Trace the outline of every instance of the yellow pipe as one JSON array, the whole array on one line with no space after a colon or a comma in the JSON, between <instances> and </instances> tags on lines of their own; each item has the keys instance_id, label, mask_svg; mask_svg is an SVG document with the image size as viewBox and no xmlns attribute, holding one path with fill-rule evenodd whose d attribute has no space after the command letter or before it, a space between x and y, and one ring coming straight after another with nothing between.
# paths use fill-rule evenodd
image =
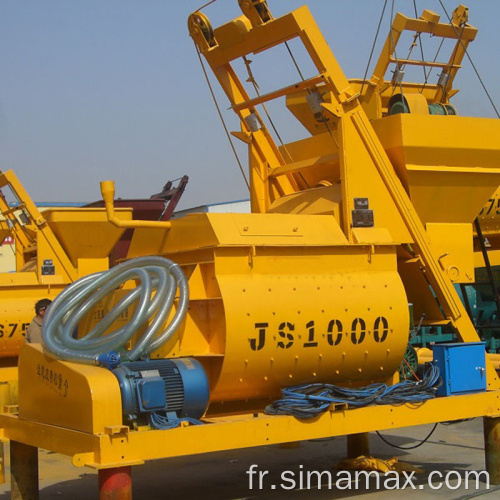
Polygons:
<instances>
[{"instance_id":1,"label":"yellow pipe","mask_svg":"<svg viewBox=\"0 0 500 500\"><path fill-rule=\"evenodd\" d=\"M416 351L417 351L418 359L419 364L424 364L422 363L433 361L433 354L431 349L425 348L417 348ZM488 353L488 357L493 364L495 370L500 370L500 354L492 353Z\"/></svg>"},{"instance_id":2,"label":"yellow pipe","mask_svg":"<svg viewBox=\"0 0 500 500\"><path fill-rule=\"evenodd\" d=\"M101 192L105 205L108 221L117 227L122 228L157 228L170 229L171 223L168 221L155 221L133 220L123 220L118 218L115 213L114 206L114 200L115 190L114 181L109 180L100 182Z\"/></svg>"}]
</instances>

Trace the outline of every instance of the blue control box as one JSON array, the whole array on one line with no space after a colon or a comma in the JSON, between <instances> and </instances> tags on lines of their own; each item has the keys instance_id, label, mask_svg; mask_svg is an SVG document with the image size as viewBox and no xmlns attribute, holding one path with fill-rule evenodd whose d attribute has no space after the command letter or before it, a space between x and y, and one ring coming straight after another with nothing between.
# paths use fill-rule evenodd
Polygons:
<instances>
[{"instance_id":1,"label":"blue control box","mask_svg":"<svg viewBox=\"0 0 500 500\"><path fill-rule=\"evenodd\" d=\"M486 391L485 342L472 342L470 343L453 343L435 344L433 347L433 360L439 369L443 383L437 392L437 396L446 396Z\"/></svg>"}]
</instances>

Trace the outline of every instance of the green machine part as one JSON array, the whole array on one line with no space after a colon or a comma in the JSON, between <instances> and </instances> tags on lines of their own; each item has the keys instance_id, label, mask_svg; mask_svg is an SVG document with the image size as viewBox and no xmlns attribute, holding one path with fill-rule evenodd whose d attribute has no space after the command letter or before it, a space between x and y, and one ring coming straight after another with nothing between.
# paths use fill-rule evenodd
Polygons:
<instances>
[{"instance_id":1,"label":"green machine part","mask_svg":"<svg viewBox=\"0 0 500 500\"><path fill-rule=\"evenodd\" d=\"M395 94L390 100L388 105L389 115L415 113L425 113L425 110L428 109L428 114L433 115L450 115L454 116L457 115L457 110L452 104L434 103L426 103L424 96L412 94L407 96L400 94ZM419 103L419 107L415 111L415 103ZM427 104L427 108L424 106Z\"/></svg>"}]
</instances>

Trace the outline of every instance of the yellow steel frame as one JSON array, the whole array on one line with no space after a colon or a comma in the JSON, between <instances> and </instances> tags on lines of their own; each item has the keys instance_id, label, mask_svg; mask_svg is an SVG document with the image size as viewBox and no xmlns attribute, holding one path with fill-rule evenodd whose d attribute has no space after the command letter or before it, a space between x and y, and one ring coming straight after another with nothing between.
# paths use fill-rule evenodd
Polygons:
<instances>
[{"instance_id":1,"label":"yellow steel frame","mask_svg":"<svg viewBox=\"0 0 500 500\"><path fill-rule=\"evenodd\" d=\"M26 249L41 243L41 239L47 244L60 264L60 268L63 270L63 278L65 283L72 282L78 278L77 271L71 262L58 241L49 227L47 222L29 196L13 171L8 171L0 174L0 189L9 186L19 202L18 206L14 208L10 208L3 194L0 195L0 210L6 219L1 223L3 227L7 227L7 219L13 225L9 228L13 233L16 239L20 244L16 245L16 260L17 268L20 269L26 264L25 255ZM29 219L29 223L23 226L13 214L15 210L22 210Z\"/></svg>"},{"instance_id":2,"label":"yellow steel frame","mask_svg":"<svg viewBox=\"0 0 500 500\"><path fill-rule=\"evenodd\" d=\"M53 299L66 286L86 274L109 269L109 253L123 233L124 229L115 228L107 221L104 209L56 209L41 213L12 170L0 173L0 211L3 218L0 222L0 236L4 238L9 235L15 239L16 272L0 273L0 300L2 307L0 314L0 333L2 345L0 376L0 405L17 403L17 357L21 348L25 344L24 333L34 315L34 304L42 298ZM54 274L44 274L41 269L48 259L54 267ZM132 209L119 209L120 215L129 222L132 217ZM8 188L15 197L14 206L10 206L4 193ZM89 244L91 237L95 240Z\"/></svg>"},{"instance_id":3,"label":"yellow steel frame","mask_svg":"<svg viewBox=\"0 0 500 500\"><path fill-rule=\"evenodd\" d=\"M395 62L398 66L407 65L417 65L441 68L450 75L445 86L437 86L432 102L448 102L448 97L453 87L454 79L465 55L469 43L473 41L477 33L477 29L464 23L463 25L439 23L440 16L426 9L420 19L409 18L400 13L396 14L390 31L373 74L372 83L382 82L390 64ZM448 62L444 63L396 59L395 54L396 47L404 31L411 31L419 34L428 33L438 37L457 40Z\"/></svg>"},{"instance_id":4,"label":"yellow steel frame","mask_svg":"<svg viewBox=\"0 0 500 500\"><path fill-rule=\"evenodd\" d=\"M266 128L255 107L257 103L289 94L292 88L314 90L318 81L324 82L324 90L329 96L322 105L326 113L338 126L337 139L340 160L342 199L342 228L350 243L361 242L355 240L350 221L355 196L359 196L360 186L366 186L367 174L375 168L383 182L383 187L377 189L374 184L370 192L378 191L370 197L389 195L390 199L381 198L385 211L395 208L408 232L424 273L432 286L445 313L446 319L456 330L461 340L467 342L479 341L479 337L449 277L440 264L424 227L413 205L358 99L358 95L343 73L320 31L308 8L304 6L278 19L271 19L264 23L252 25L248 19L240 18L215 30L213 45L207 44L204 34L195 21L196 13L191 16L189 24L191 35L215 74L240 119L243 132L249 145L251 164L251 200L253 212L266 212L276 198L288 193L307 189L296 172L294 163L282 155ZM251 100L231 65L232 60L265 50L294 38L300 38L320 75L309 80ZM430 17L430 21L409 19L399 14L393 23L396 33L390 34L386 43L388 55L383 54L375 72L385 72L396 42L404 29L435 33L440 36L456 38L456 27L437 23L439 17ZM463 26L463 38L457 42L454 59L460 61L467 41L474 38L476 29ZM488 388L500 389L500 382L492 366L488 363ZM262 127L252 131L247 120L252 113L257 117ZM285 170L290 168L285 175L273 176L270 172Z\"/></svg>"},{"instance_id":5,"label":"yellow steel frame","mask_svg":"<svg viewBox=\"0 0 500 500\"><path fill-rule=\"evenodd\" d=\"M368 249L368 262L386 244L395 259L395 248L401 243L410 243L421 268L436 294L445 314L444 322L453 325L462 341L478 341L479 337L433 247L425 228L358 99L355 87L346 79L307 8L303 7L278 19L273 19L263 1L241 0L245 15L211 33L206 17L196 14L189 19L191 35L213 70L241 121L242 131L235 134L249 144L251 169L251 192L252 210L259 213L239 217L227 215L203 225L204 231L193 231L188 242L181 229L203 219L198 215L170 225L167 237L153 228L144 228L136 234L151 234L162 250L160 254L178 257L181 265L196 267L214 248L221 262L225 249L217 248L221 234L227 233L227 245L235 258L248 246L243 268L240 259L227 259L216 271L244 282L246 276L252 277L253 266L268 262L255 254L255 246L242 240L253 235L267 252L272 253L274 247L291 248L290 240L301 235L297 224L291 230L294 236L275 229L285 219L267 214L276 199L309 190L300 173L309 164L331 163L318 155L303 164L294 160L284 147L277 147L255 107L269 100L304 90L314 91L321 84L329 95L321 105L334 126L331 156L338 158L342 213L338 219L327 217L331 229L343 237L341 255L348 256ZM268 416L260 412L253 414L215 415L205 419L205 425L166 430L134 429L120 425L117 383L102 386L101 399L93 393L91 379L95 385L101 378L94 367L77 368L75 364L46 359L48 367L78 383L71 401L60 393L49 400L61 402L57 412L42 409L32 400L21 401L19 414L0 415L2 437L70 455L75 465L108 468L141 463L145 460L351 434L436 422L483 416L500 417L500 383L491 362L487 361L487 392L432 399L422 404L397 406L374 406L358 409L335 406L320 416L305 422L290 416ZM231 66L233 59L270 48L293 38L301 39L319 73L316 77L254 99L250 98ZM355 199L368 193L383 223L365 231L352 227L350 218ZM25 351L28 362L21 369L28 399L31 391L54 391L49 378L33 384L30 378L43 354L28 347ZM74 414L73 400L87 406L86 419ZM139 254L156 243L136 241L130 246ZM444 28L434 20L436 33L451 34L450 27ZM429 24L408 22L407 26L424 31ZM196 279L209 282L216 279L215 271ZM319 230L323 220L317 217L308 230ZM211 294L202 299L221 298L215 284ZM225 320L233 329L230 334L240 331L228 319L233 311L228 311ZM233 363L249 362L239 358L241 351L235 349ZM304 248L314 245L309 238L304 238ZM166 351L160 357L176 356L173 352ZM99 415L99 401L107 400ZM109 381L112 375L107 372L102 377ZM266 237L271 235L276 238L271 244ZM250 118L260 124L253 127Z\"/></svg>"},{"instance_id":6,"label":"yellow steel frame","mask_svg":"<svg viewBox=\"0 0 500 500\"><path fill-rule=\"evenodd\" d=\"M314 439L405 427L430 423L485 416L500 417L500 401L497 392L490 391L485 393L437 398L419 405L389 406L377 406L348 410L342 407L335 408L312 420L304 421L288 416L270 416L259 413L204 419L206 425L184 427L168 430L147 430L129 431L128 426L114 426L105 428L103 433L92 434L32 421L19 419L16 415L6 414L0 415L1 437L57 452L71 457L75 466L105 468L139 464L149 460L242 448L262 446L302 440Z\"/></svg>"},{"instance_id":7,"label":"yellow steel frame","mask_svg":"<svg viewBox=\"0 0 500 500\"><path fill-rule=\"evenodd\" d=\"M387 109L387 104L395 90L400 89L403 94L423 94L427 101L447 104L452 96L456 94L458 90L453 89L453 83L467 50L469 44L475 39L478 29L467 24L468 18L467 9L461 6L453 12L453 20L451 24L439 22L441 17L430 10L424 10L422 15L417 19L408 17L400 13L395 15L392 25L371 78L366 83L363 93L362 100L371 119L380 118ZM396 48L404 31L414 32L416 37L424 33L446 39L456 40L455 45L447 62L424 61L396 58ZM448 76L444 85L425 83L412 83L404 82L398 83L384 79L390 64L395 64L397 68L403 68L407 65L416 65L428 68L441 68ZM356 87L361 86L361 80L351 80Z\"/></svg>"},{"instance_id":8,"label":"yellow steel frame","mask_svg":"<svg viewBox=\"0 0 500 500\"><path fill-rule=\"evenodd\" d=\"M48 285L66 285L87 274L108 268L108 254L125 229L116 229L106 219L104 209L66 209L66 219L62 220L58 210L49 211L44 215L38 209L12 170L0 173L0 211L5 220L0 220L0 234L4 235L11 234L16 242L16 270L20 271L14 275L10 274L8 281L0 277L0 285L10 286L31 284ZM94 236L99 241L86 247L74 248L80 232L80 239L87 235ZM43 275L41 268L45 259L51 259L56 270L56 275ZM1 190L8 187L16 197L16 205L11 208ZM123 224L129 223L132 216L131 209L119 209L121 216L124 220ZM36 254L36 266L30 276L25 267ZM32 279L27 280L28 274Z\"/></svg>"}]
</instances>

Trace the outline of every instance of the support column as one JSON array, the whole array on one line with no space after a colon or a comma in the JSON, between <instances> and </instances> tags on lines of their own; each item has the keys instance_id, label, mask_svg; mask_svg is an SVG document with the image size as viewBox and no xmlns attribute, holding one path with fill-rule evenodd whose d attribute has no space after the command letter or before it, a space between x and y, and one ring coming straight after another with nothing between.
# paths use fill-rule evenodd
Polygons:
<instances>
[{"instance_id":1,"label":"support column","mask_svg":"<svg viewBox=\"0 0 500 500\"><path fill-rule=\"evenodd\" d=\"M5 462L4 447L5 443L4 441L0 441L0 484L5 484Z\"/></svg>"},{"instance_id":2,"label":"support column","mask_svg":"<svg viewBox=\"0 0 500 500\"><path fill-rule=\"evenodd\" d=\"M38 448L15 441L10 441L11 492L11 500L39 500L38 470Z\"/></svg>"},{"instance_id":3,"label":"support column","mask_svg":"<svg viewBox=\"0 0 500 500\"><path fill-rule=\"evenodd\" d=\"M99 482L100 500L132 500L132 490L131 467L129 466L106 469L99 469Z\"/></svg>"},{"instance_id":4,"label":"support column","mask_svg":"<svg viewBox=\"0 0 500 500\"><path fill-rule=\"evenodd\" d=\"M488 472L490 479L490 483L495 485L500 484L500 417L483 417L484 440L485 444L485 453L486 471Z\"/></svg>"},{"instance_id":5,"label":"support column","mask_svg":"<svg viewBox=\"0 0 500 500\"><path fill-rule=\"evenodd\" d=\"M290 442L282 443L279 444L279 448L284 449L294 449L300 447L300 441L294 441Z\"/></svg>"},{"instance_id":6,"label":"support column","mask_svg":"<svg viewBox=\"0 0 500 500\"><path fill-rule=\"evenodd\" d=\"M357 434L352 434L347 436L347 458L350 459L358 458L360 456L370 456L369 439L369 433L359 433Z\"/></svg>"}]
</instances>

